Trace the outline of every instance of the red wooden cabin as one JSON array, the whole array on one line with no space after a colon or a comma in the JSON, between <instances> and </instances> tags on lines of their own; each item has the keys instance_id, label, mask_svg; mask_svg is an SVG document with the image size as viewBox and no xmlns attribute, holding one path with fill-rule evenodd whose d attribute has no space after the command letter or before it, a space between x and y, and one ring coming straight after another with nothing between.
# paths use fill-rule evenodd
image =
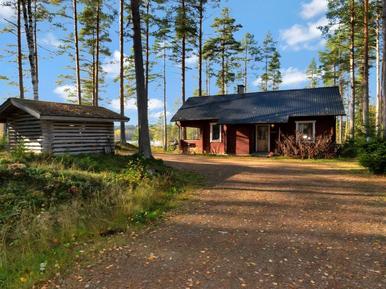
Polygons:
<instances>
[{"instance_id":1,"label":"red wooden cabin","mask_svg":"<svg viewBox=\"0 0 386 289\"><path fill-rule=\"evenodd\" d=\"M278 152L277 143L281 137L298 134L305 139L312 141L319 135L332 133L335 141L336 116L344 115L344 108L338 87L317 88L264 92L244 93L243 86L239 86L238 94L194 97L189 98L172 118L180 128L184 128L187 136L184 140L181 133L180 151L194 153L229 154L244 155L259 153Z\"/></svg>"}]
</instances>

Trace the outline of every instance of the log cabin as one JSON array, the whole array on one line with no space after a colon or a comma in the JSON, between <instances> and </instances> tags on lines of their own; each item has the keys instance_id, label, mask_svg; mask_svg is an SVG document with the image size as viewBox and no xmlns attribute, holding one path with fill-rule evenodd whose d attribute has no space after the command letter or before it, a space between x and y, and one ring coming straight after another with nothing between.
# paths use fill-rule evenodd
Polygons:
<instances>
[{"instance_id":1,"label":"log cabin","mask_svg":"<svg viewBox=\"0 0 386 289\"><path fill-rule=\"evenodd\" d=\"M27 151L37 153L46 153L55 155L62 154L103 153L113 152L114 148L114 121L128 121L129 119L105 108L92 106L53 102L42 101L14 98L9 98L0 107L0 123L4 123L6 127L9 145L11 149L20 145Z\"/></svg>"},{"instance_id":2,"label":"log cabin","mask_svg":"<svg viewBox=\"0 0 386 289\"><path fill-rule=\"evenodd\" d=\"M298 135L310 141L314 141L316 137L326 134L332 133L334 142L336 138L336 117L345 114L342 100L338 87L315 88L245 93L244 86L240 85L236 94L192 97L185 102L172 118L184 133L180 133L180 150L185 153L233 154L240 155L278 153L278 143L282 136Z\"/></svg>"}]
</instances>

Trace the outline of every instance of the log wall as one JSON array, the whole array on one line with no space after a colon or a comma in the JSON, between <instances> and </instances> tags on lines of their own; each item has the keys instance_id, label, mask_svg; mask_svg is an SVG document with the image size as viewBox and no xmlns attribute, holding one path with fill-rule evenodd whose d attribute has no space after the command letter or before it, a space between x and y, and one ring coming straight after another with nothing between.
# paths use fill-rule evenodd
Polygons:
<instances>
[{"instance_id":1,"label":"log wall","mask_svg":"<svg viewBox=\"0 0 386 289\"><path fill-rule=\"evenodd\" d=\"M28 114L20 111L13 113L7 118L8 136L10 148L15 148L18 144L22 143L26 151L37 153L45 152L56 155L61 154L102 153L109 153L114 151L114 126L113 122L73 122L55 121L39 120Z\"/></svg>"},{"instance_id":2,"label":"log wall","mask_svg":"<svg viewBox=\"0 0 386 289\"><path fill-rule=\"evenodd\" d=\"M92 153L108 153L114 151L114 127L113 122L103 123L84 123L62 122L43 122L44 145L45 151L55 154L62 154L67 153L71 154Z\"/></svg>"},{"instance_id":3,"label":"log wall","mask_svg":"<svg viewBox=\"0 0 386 289\"><path fill-rule=\"evenodd\" d=\"M41 126L40 125L40 121L32 116L26 113L18 111L12 114L7 120L8 135L9 145L11 149L16 147L19 144L23 144L25 150L32 152L38 153L42 152L42 143L43 139Z\"/></svg>"}]
</instances>

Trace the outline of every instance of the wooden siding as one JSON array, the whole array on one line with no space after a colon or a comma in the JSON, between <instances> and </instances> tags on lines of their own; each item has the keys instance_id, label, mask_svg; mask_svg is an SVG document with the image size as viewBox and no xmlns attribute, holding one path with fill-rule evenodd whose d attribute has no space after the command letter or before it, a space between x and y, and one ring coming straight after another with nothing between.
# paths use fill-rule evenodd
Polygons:
<instances>
[{"instance_id":1,"label":"wooden siding","mask_svg":"<svg viewBox=\"0 0 386 289\"><path fill-rule=\"evenodd\" d=\"M28 114L24 112L19 111L12 114L7 120L8 137L9 143L10 148L15 148L17 145L22 143L26 150L27 151L38 153L42 152L42 144L43 138L41 126L39 120Z\"/></svg>"},{"instance_id":2,"label":"wooden siding","mask_svg":"<svg viewBox=\"0 0 386 289\"><path fill-rule=\"evenodd\" d=\"M208 120L206 121L196 121L182 122L181 125L188 127L199 127L201 130L201 139L193 141L183 141L182 147L189 145L191 142L191 146L195 148L195 153L204 153L225 154L223 153L241 155L256 153L256 133L255 131L256 125L252 124L228 125L222 125L222 142L210 142L210 123L215 122ZM281 124L270 124L270 152L277 152L277 142L279 139L279 131L281 135L295 135L296 125L296 121L315 120L315 137L325 134L329 134L332 130L334 142L336 135L335 116L312 116L308 117L291 117L287 123Z\"/></svg>"},{"instance_id":3,"label":"wooden siding","mask_svg":"<svg viewBox=\"0 0 386 289\"><path fill-rule=\"evenodd\" d=\"M56 155L57 154L101 153L112 152L114 149L114 126L113 122L90 123L86 122L66 122L42 120L37 119L26 113L19 110L10 115L7 119L8 136L10 148L15 148L17 144L22 143L27 151L38 153L44 152Z\"/></svg>"},{"instance_id":4,"label":"wooden siding","mask_svg":"<svg viewBox=\"0 0 386 289\"><path fill-rule=\"evenodd\" d=\"M67 153L71 154L90 153L98 153L111 152L114 148L114 127L112 122L102 123L84 123L62 122L48 122L43 124L44 132L44 140L45 138L44 146L47 151L54 154L62 154Z\"/></svg>"}]
</instances>

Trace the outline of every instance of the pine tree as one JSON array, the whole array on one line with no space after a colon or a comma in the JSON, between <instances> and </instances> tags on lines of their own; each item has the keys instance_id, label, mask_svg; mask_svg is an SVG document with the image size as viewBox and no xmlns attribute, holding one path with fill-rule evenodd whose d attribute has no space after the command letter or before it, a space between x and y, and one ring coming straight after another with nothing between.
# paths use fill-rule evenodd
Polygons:
<instances>
[{"instance_id":1,"label":"pine tree","mask_svg":"<svg viewBox=\"0 0 386 289\"><path fill-rule=\"evenodd\" d=\"M169 56L169 52L171 49L170 43L171 35L171 26L166 16L157 21L158 27L157 31L155 34L155 38L154 51L158 51L159 53L157 56L162 59L162 75L163 97L163 147L164 151L167 151L168 140L167 121L167 72L166 67Z\"/></svg>"},{"instance_id":2,"label":"pine tree","mask_svg":"<svg viewBox=\"0 0 386 289\"><path fill-rule=\"evenodd\" d=\"M17 46L18 54L17 58L18 66L18 70L19 90L19 97L23 99L24 97L24 87L23 66L23 60L22 47L21 18L21 9L22 11L21 4L21 0L17 0Z\"/></svg>"},{"instance_id":3,"label":"pine tree","mask_svg":"<svg viewBox=\"0 0 386 289\"><path fill-rule=\"evenodd\" d=\"M385 26L386 20L386 0L381 1L383 5L382 16L382 23L383 21L382 32L383 39L382 56L383 60L382 65L382 77L383 75L382 82L382 105L381 109L382 115L382 121L381 126L382 136L385 140L386 138L386 86L386 60L385 62L386 56L386 24Z\"/></svg>"},{"instance_id":4,"label":"pine tree","mask_svg":"<svg viewBox=\"0 0 386 289\"><path fill-rule=\"evenodd\" d=\"M274 91L279 89L279 87L282 82L282 77L280 69L281 69L280 58L281 57L278 51L276 50L275 50L269 63L268 68L268 78L271 82L270 88Z\"/></svg>"},{"instance_id":5,"label":"pine tree","mask_svg":"<svg viewBox=\"0 0 386 289\"><path fill-rule=\"evenodd\" d=\"M204 46L206 57L212 60L220 66L220 69L216 75L217 79L216 83L220 89L220 94L226 94L229 83L234 81L236 76L234 70L238 65L238 60L237 58L238 54L241 50L241 43L235 39L234 34L243 26L236 24L236 20L230 16L230 12L228 8L224 8L220 17L215 18L212 27L214 29L215 37L208 39Z\"/></svg>"},{"instance_id":6,"label":"pine tree","mask_svg":"<svg viewBox=\"0 0 386 289\"><path fill-rule=\"evenodd\" d=\"M178 6L173 8L176 11L175 16L175 39L173 40L173 44L174 58L177 63L181 65L181 92L182 102L184 103L186 99L186 59L188 55L192 50L192 48L195 44L196 27L195 22L195 16L194 14L195 10L193 5L194 1L192 0L178 0Z\"/></svg>"},{"instance_id":7,"label":"pine tree","mask_svg":"<svg viewBox=\"0 0 386 289\"><path fill-rule=\"evenodd\" d=\"M36 25L34 23L36 15L35 11L32 6L32 0L21 0L22 8L25 30L26 39L29 53L28 56L30 67L31 79L33 90L33 98L38 101L39 97L39 87L37 71L38 71L37 66L37 57L36 52L37 54L36 43L36 32L35 34Z\"/></svg>"},{"instance_id":8,"label":"pine tree","mask_svg":"<svg viewBox=\"0 0 386 289\"><path fill-rule=\"evenodd\" d=\"M82 80L83 87L82 92L83 96L82 97L86 103L98 106L99 100L99 92L101 87L104 83L104 74L101 70L100 56L109 56L112 54L106 44L111 42L110 33L110 28L117 12L115 9L107 4L102 0L95 1L89 0L84 0L83 9L79 14L78 18L81 25L81 28L79 32L79 39L81 46L81 66L86 75Z\"/></svg>"},{"instance_id":9,"label":"pine tree","mask_svg":"<svg viewBox=\"0 0 386 289\"><path fill-rule=\"evenodd\" d=\"M270 79L268 71L269 67L269 63L271 60L276 50L276 42L274 41L271 33L267 33L263 42L261 50L261 58L264 63L264 72L261 76L261 87L262 91L266 91L270 88L268 84Z\"/></svg>"},{"instance_id":10,"label":"pine tree","mask_svg":"<svg viewBox=\"0 0 386 289\"><path fill-rule=\"evenodd\" d=\"M119 28L119 34L120 56L120 73L119 77L120 91L120 114L123 119L124 116L125 108L125 104L124 81L124 18L124 0L120 0L120 5ZM122 120L120 123L120 140L121 144L126 144L126 134L125 121Z\"/></svg>"},{"instance_id":11,"label":"pine tree","mask_svg":"<svg viewBox=\"0 0 386 289\"><path fill-rule=\"evenodd\" d=\"M149 127L148 116L148 100L146 95L145 86L143 55L142 43L141 28L140 3L140 0L131 0L131 12L132 16L133 36L133 45L135 65L136 85L137 98L138 118L139 142L139 153L145 158L152 158L150 143Z\"/></svg>"},{"instance_id":12,"label":"pine tree","mask_svg":"<svg viewBox=\"0 0 386 289\"><path fill-rule=\"evenodd\" d=\"M255 39L254 40L254 35L250 33L246 33L243 38L241 42L241 50L242 50L241 54L240 59L242 63L243 69L241 73L241 77L243 81L245 88L246 92L248 91L248 87L249 69L254 69L255 67L256 62L260 61L261 59L261 55L260 50Z\"/></svg>"},{"instance_id":13,"label":"pine tree","mask_svg":"<svg viewBox=\"0 0 386 289\"><path fill-rule=\"evenodd\" d=\"M80 70L80 63L79 44L78 23L77 0L73 0L73 11L74 31L74 36L75 56L75 60L76 80L77 94L78 104L81 105L82 103L81 81Z\"/></svg>"},{"instance_id":14,"label":"pine tree","mask_svg":"<svg viewBox=\"0 0 386 289\"><path fill-rule=\"evenodd\" d=\"M312 88L316 88L318 85L319 74L319 70L316 63L315 59L313 58L310 63L306 71L307 78L309 81L309 87Z\"/></svg>"}]
</instances>

